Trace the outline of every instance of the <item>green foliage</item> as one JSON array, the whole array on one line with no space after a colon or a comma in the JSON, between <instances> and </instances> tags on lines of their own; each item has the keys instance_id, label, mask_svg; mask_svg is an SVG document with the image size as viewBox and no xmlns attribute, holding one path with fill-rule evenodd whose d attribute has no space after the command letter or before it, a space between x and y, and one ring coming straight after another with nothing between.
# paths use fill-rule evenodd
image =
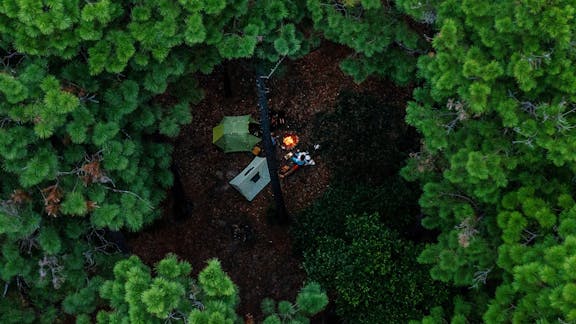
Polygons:
<instances>
[{"instance_id":1,"label":"green foliage","mask_svg":"<svg viewBox=\"0 0 576 324\"><path fill-rule=\"evenodd\" d=\"M161 323L165 320L183 320L187 318L190 323L235 323L238 319L235 310L238 300L238 291L217 260L210 260L206 268L200 272L198 283L190 278L191 266L186 262L177 260L176 255L169 255L154 266L154 275L150 268L143 264L141 260L135 256L117 263L114 268L114 280L109 280L103 283L100 288L100 296L108 301L113 311L99 311L97 317L98 323L134 322Z\"/></svg>"},{"instance_id":2,"label":"green foliage","mask_svg":"<svg viewBox=\"0 0 576 324\"><path fill-rule=\"evenodd\" d=\"M428 246L420 256L420 262L432 265L431 277L460 286L476 287L463 298L462 304L471 303L475 295L482 294L490 298L475 312L444 309L445 313L434 312L422 322L434 321L507 323L574 321L576 315L572 298L572 277L565 270L576 252L571 249L574 237L573 187L575 159L571 153L574 142L574 95L576 87L573 68L576 57L573 46L575 4L567 0L550 3L542 1L502 2L478 1L431 1L419 6L415 0L398 1L399 7L419 20L433 13L438 32L432 41L434 49L429 55L420 57L418 63L422 84L414 93L415 101L409 104L406 120L424 135L424 145L403 170L404 177L421 181L423 188L420 204L426 216L423 225L441 231L437 242Z\"/></svg>"},{"instance_id":3,"label":"green foliage","mask_svg":"<svg viewBox=\"0 0 576 324\"><path fill-rule=\"evenodd\" d=\"M61 210L63 214L68 215L84 215L87 211L87 207L86 202L84 198L81 193L77 192L71 192L66 195L61 205Z\"/></svg>"},{"instance_id":4,"label":"green foliage","mask_svg":"<svg viewBox=\"0 0 576 324\"><path fill-rule=\"evenodd\" d=\"M132 322L143 321L151 323L167 317L179 304L180 299L184 297L186 290L184 285L185 279L177 278L170 280L163 277L152 278L150 269L146 266L136 257L132 255L129 259L118 262L114 267L115 281L106 281L100 288L100 294L103 299L110 300L111 306L116 310L109 312L100 311L97 318L99 323L113 322L125 320Z\"/></svg>"},{"instance_id":5,"label":"green foliage","mask_svg":"<svg viewBox=\"0 0 576 324\"><path fill-rule=\"evenodd\" d=\"M328 298L326 294L322 289L318 283L310 282L301 289L296 298L296 303L294 304L288 301L281 301L277 303L274 300L267 298L262 301L261 307L265 318L263 323L308 323L310 322L309 318L323 310L328 303Z\"/></svg>"},{"instance_id":6,"label":"green foliage","mask_svg":"<svg viewBox=\"0 0 576 324\"><path fill-rule=\"evenodd\" d=\"M416 92L417 102L410 106L408 120L424 134L427 143L404 173L425 182L421 204L428 215L423 225L443 231L438 241L419 256L421 262L433 264L432 277L460 285L481 284L480 271L503 282L483 319L488 322L513 321L520 322L557 318L574 319L572 269L573 207L565 200L556 202L556 197L572 197L571 182L574 161L571 108L574 91L572 28L574 7L568 2L489 3L485 1L441 2L396 1L394 6L370 0L323 3L316 1L143 1L97 1L91 2L6 0L0 4L1 55L4 69L0 72L0 146L2 187L0 220L2 249L0 275L12 284L8 295L17 301L15 283L27 288L24 294L46 322L55 321L60 313L50 302L63 300L63 309L83 322L92 310L99 279L88 276L84 263L102 269L90 227L138 230L159 214L155 211L172 179L165 170L170 163L170 147L149 140L150 133L176 137L182 125L191 122L189 105L201 96L197 89L178 89L198 71L207 73L224 59L256 57L274 62L283 56L295 58L307 52L316 40L308 37L307 15L326 38L351 47L357 54L341 63L342 69L360 82L372 74L385 75L400 83L411 82L415 68L415 54L428 53L428 45L410 27L401 10L426 23L438 23L439 33L433 41L434 51L419 60L420 74L428 83ZM318 233L319 270L340 276L339 280L325 279L336 285L347 316L381 316L406 319L421 309L421 294L409 299L417 305L410 314L403 298L392 297L401 305L392 310L363 311L361 301L392 291L362 283L358 292L351 284L357 276L365 280L373 273L388 277L389 255L381 251L396 251L399 238L369 217L344 217L357 211L380 211L383 222L405 232L412 221L390 197L407 197L411 190L395 178L386 189L365 188L354 192L344 210L335 210L331 218L306 219ZM333 138L366 138L367 146L325 144L331 164L342 166L337 178L362 182L352 172L368 174L380 185L405 156L398 155L409 147L390 139L410 137L405 130L391 129L390 117L374 104L352 97L328 121L339 126ZM116 270L117 280L126 280L126 286L107 284L113 290L126 289L125 299L111 293L110 300L119 311L100 315L98 320L118 322L124 317L136 322L158 320L187 305L183 299L189 267L172 257L158 264L156 279L136 262ZM236 288L214 260L198 278L205 295L205 310L192 309L190 322L235 322ZM313 313L324 301L316 290L293 303L282 301L266 322L307 321L295 315L295 306ZM2 321L34 322L34 311L19 302L18 310L3 312ZM472 314L464 302L454 307L453 322L461 322ZM391 287L424 279L390 277ZM20 187L31 199L19 202L12 196ZM165 92L180 91L175 100L165 100ZM405 243L405 254L413 257L415 247ZM405 255L398 264L416 268ZM409 296L416 293L412 285L401 291ZM440 311L433 311L432 318L441 319ZM356 239L369 233L367 242Z\"/></svg>"},{"instance_id":7,"label":"green foliage","mask_svg":"<svg viewBox=\"0 0 576 324\"><path fill-rule=\"evenodd\" d=\"M366 0L325 3L315 0L307 0L306 4L314 24L314 28L323 32L323 36L327 39L347 46L354 50L355 55L342 62L341 66L342 70L353 77L356 82L362 82L369 76L375 74L389 78L400 84L407 84L414 78L415 68L415 61L414 54L423 52L428 46L421 36L411 29L407 21L403 19L398 7L390 3L383 4L379 1Z\"/></svg>"},{"instance_id":8,"label":"green foliage","mask_svg":"<svg viewBox=\"0 0 576 324\"><path fill-rule=\"evenodd\" d=\"M170 165L170 148L145 139L146 134L162 133L175 137L181 125L190 121L188 105L200 92L189 88L182 101L169 105L156 105L153 97L178 81L180 76L208 69L218 63L221 58L191 61L188 49L177 48L184 40L184 21L191 6L183 2L163 1L134 4L130 1L117 2L105 0L91 2L7 0L0 4L0 132L0 245L0 276L7 286L7 299L2 299L1 322L55 322L62 312L52 306L61 303L68 314L76 315L93 311L96 301L94 290L97 280L90 275L96 271L106 272L105 264L114 258L103 258L99 251L107 251L92 226L119 229L125 226L132 230L139 229L159 213L153 209L162 199L172 177L157 173ZM221 29L233 16L196 20L196 29L201 30L205 23L223 22L212 33L224 33ZM206 13L215 13L229 4L221 0L206 7ZM10 301L15 308L5 312L6 301ZM70 216L89 216L82 219Z\"/></svg>"},{"instance_id":9,"label":"green foliage","mask_svg":"<svg viewBox=\"0 0 576 324\"><path fill-rule=\"evenodd\" d=\"M416 259L423 247L408 240L416 234L423 235L416 228L416 216L419 211L416 204L417 193L396 176L378 187L373 187L348 181L334 187L327 191L312 207L297 215L293 233L298 247L304 253L306 269L311 279L319 282L336 296L335 301L336 310L343 319L352 322L379 323L390 322L403 322L423 315L435 302L442 302L447 298L448 292L444 286L433 282L427 272L427 268L417 264ZM385 303L380 300L392 301Z\"/></svg>"},{"instance_id":10,"label":"green foliage","mask_svg":"<svg viewBox=\"0 0 576 324\"><path fill-rule=\"evenodd\" d=\"M215 259L209 260L206 267L199 273L197 281L190 278L191 267L187 262L179 261L175 255L169 255L156 264L153 271L135 256L117 262L113 270L114 278L103 282L99 279L92 280L89 286L66 298L63 304L67 313L91 312L94 308L93 292L98 289L101 297L106 300L111 310L100 310L97 315L97 323L133 322L162 323L167 320L181 320L185 318L191 323L237 323L239 318L235 311L238 301L238 289L222 269L219 261ZM328 302L327 296L317 283L310 283L302 288L296 299L296 305L286 301L280 302L279 315L286 320L290 319L299 323L308 323L308 317L312 316L324 309ZM266 309L273 312L275 308L275 302L271 300L264 300L263 305L270 305Z\"/></svg>"},{"instance_id":11,"label":"green foliage","mask_svg":"<svg viewBox=\"0 0 576 324\"><path fill-rule=\"evenodd\" d=\"M418 317L434 303L443 301L447 296L447 292L439 284L434 284L428 276L427 269L418 265L415 259L421 248L411 242L402 239L393 231L380 224L378 214L365 215L347 216L345 222L345 232L343 236L328 235L320 236L315 247L305 252L305 268L311 279L317 280L329 290L334 290L338 297L335 302L338 314L345 319L359 323L405 322L409 319Z\"/></svg>"},{"instance_id":12,"label":"green foliage","mask_svg":"<svg viewBox=\"0 0 576 324\"><path fill-rule=\"evenodd\" d=\"M105 273L109 270L101 252L112 253L113 249L105 247L106 242L99 239L103 237L101 232L87 230L85 226L75 226L71 221L65 229L58 220L38 222L33 230L22 227L27 232L12 233L10 237L20 237L18 246L5 239L1 253L2 266L0 273L8 295L1 301L11 305L11 311L1 311L0 322L40 322L36 312L38 308L43 309L42 321L47 323L56 321L61 311L52 306L55 301L61 301L64 312L73 315L93 312L97 306L97 290L102 280L98 277L89 277L84 268L88 263L92 270ZM11 216L18 218L32 216L31 212L18 208L19 213ZM106 257L112 263L116 257ZM25 288L18 286L24 283L28 284Z\"/></svg>"},{"instance_id":13,"label":"green foliage","mask_svg":"<svg viewBox=\"0 0 576 324\"><path fill-rule=\"evenodd\" d=\"M204 290L207 295L212 297L219 296L234 296L237 289L234 285L232 281L225 275L221 268L220 262L215 259L209 261L207 266L199 275L198 279Z\"/></svg>"},{"instance_id":14,"label":"green foliage","mask_svg":"<svg viewBox=\"0 0 576 324\"><path fill-rule=\"evenodd\" d=\"M293 228L292 233L300 250L306 250L311 243L310 239L315 243L315 237L332 234L336 236L342 236L344 232L342 225L345 221L347 215L366 213L378 213L383 224L394 229L405 237L413 237L413 230L418 221L416 216L419 211L416 199L419 192L412 188L404 181L398 177L394 177L384 185L376 187L352 183L337 185L327 190L322 197L304 212L298 214Z\"/></svg>"},{"instance_id":15,"label":"green foliage","mask_svg":"<svg viewBox=\"0 0 576 324\"><path fill-rule=\"evenodd\" d=\"M32 309L27 307L21 303L14 303L18 300L15 298L2 298L0 301L0 318L2 321L2 323L13 324L26 323L26 324L35 322L36 317ZM14 296L7 296L10 297L16 297Z\"/></svg>"},{"instance_id":16,"label":"green foliage","mask_svg":"<svg viewBox=\"0 0 576 324\"><path fill-rule=\"evenodd\" d=\"M42 321L57 321L63 312L52 306L62 304L66 313L77 315L92 312L97 301L91 281L94 273L100 271L105 276L106 267L115 257L104 258L101 252L114 252L92 234L103 228L138 230L159 215L158 207L173 179L166 171L170 165L171 147L148 139L151 134L178 135L181 126L191 121L190 104L201 98L201 93L190 79L196 71L207 71L223 59L218 55L216 43L205 45L203 39L225 34L224 26L231 22L235 15L213 15L228 8L236 8L238 3L214 2L202 12L185 1L154 1L135 4L131 1L50 1L6 0L0 4L0 176L0 244L4 247L0 259L0 275L9 285L8 295L11 300L20 292L27 303L17 303L25 314L43 314ZM175 100L160 101L159 95L171 87L175 88ZM192 40L186 28L195 33L206 29L206 35ZM192 10L201 18L191 19L187 11ZM186 42L202 48L181 47ZM196 59L208 51L208 58ZM184 91L180 83L188 85ZM209 31L207 26L216 26Z\"/></svg>"},{"instance_id":17,"label":"green foliage","mask_svg":"<svg viewBox=\"0 0 576 324\"><path fill-rule=\"evenodd\" d=\"M77 317L77 322L86 322L86 320L81 317L88 317L84 314L91 314L96 310L98 293L99 288L103 282L102 278L96 277L90 281L89 285L80 289L76 292L67 296L63 301L62 305L65 312L69 314L82 314Z\"/></svg>"},{"instance_id":18,"label":"green foliage","mask_svg":"<svg viewBox=\"0 0 576 324\"><path fill-rule=\"evenodd\" d=\"M38 238L38 242L44 251L49 254L58 254L61 249L61 241L59 237L58 233L55 228L46 226L44 226L40 231Z\"/></svg>"},{"instance_id":19,"label":"green foliage","mask_svg":"<svg viewBox=\"0 0 576 324\"><path fill-rule=\"evenodd\" d=\"M325 308L328 303L328 299L326 295L323 291L318 283L309 283L301 289L299 293L296 298L296 304L299 308L301 312L309 316L311 316L319 312Z\"/></svg>"},{"instance_id":20,"label":"green foliage","mask_svg":"<svg viewBox=\"0 0 576 324\"><path fill-rule=\"evenodd\" d=\"M26 87L20 82L15 78L7 74L0 74L0 87L2 92L5 97L5 100L12 104L14 104L25 100L28 96L28 91Z\"/></svg>"}]
</instances>

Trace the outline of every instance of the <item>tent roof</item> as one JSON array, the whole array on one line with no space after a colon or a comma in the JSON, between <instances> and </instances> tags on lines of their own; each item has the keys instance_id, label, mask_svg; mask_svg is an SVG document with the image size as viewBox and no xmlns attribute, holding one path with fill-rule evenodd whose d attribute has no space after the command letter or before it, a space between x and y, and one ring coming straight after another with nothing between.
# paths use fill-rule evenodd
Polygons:
<instances>
[{"instance_id":1,"label":"tent roof","mask_svg":"<svg viewBox=\"0 0 576 324\"><path fill-rule=\"evenodd\" d=\"M266 159L261 157L255 157L251 163L239 174L235 178L230 181L230 184L242 194L248 201L252 201L255 196L270 182L270 177Z\"/></svg>"},{"instance_id":2,"label":"tent roof","mask_svg":"<svg viewBox=\"0 0 576 324\"><path fill-rule=\"evenodd\" d=\"M244 115L242 116L225 116L219 124L213 128L213 143L223 149L225 153L231 152L250 151L254 145L258 143L261 139L249 133L249 123L257 123L250 115Z\"/></svg>"}]
</instances>

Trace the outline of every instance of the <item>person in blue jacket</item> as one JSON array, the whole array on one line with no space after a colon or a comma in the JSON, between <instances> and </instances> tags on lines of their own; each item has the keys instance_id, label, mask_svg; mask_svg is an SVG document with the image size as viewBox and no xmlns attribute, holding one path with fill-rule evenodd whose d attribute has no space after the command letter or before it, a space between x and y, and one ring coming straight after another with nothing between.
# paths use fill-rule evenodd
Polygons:
<instances>
[{"instance_id":1,"label":"person in blue jacket","mask_svg":"<svg viewBox=\"0 0 576 324\"><path fill-rule=\"evenodd\" d=\"M297 152L291 159L294 163L295 164L290 170L285 173L280 175L280 178L283 178L293 173L301 167L307 166L310 165L315 165L315 161L311 159L311 157L308 152Z\"/></svg>"},{"instance_id":2,"label":"person in blue jacket","mask_svg":"<svg viewBox=\"0 0 576 324\"><path fill-rule=\"evenodd\" d=\"M301 166L315 165L315 161L311 159L311 157L308 152L297 152L291 159L296 165Z\"/></svg>"}]
</instances>

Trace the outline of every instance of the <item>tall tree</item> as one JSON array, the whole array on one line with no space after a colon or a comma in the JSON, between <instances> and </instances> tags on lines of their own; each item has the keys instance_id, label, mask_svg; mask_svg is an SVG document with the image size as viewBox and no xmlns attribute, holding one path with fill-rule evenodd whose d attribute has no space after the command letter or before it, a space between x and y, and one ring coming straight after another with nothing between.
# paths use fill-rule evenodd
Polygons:
<instances>
[{"instance_id":1,"label":"tall tree","mask_svg":"<svg viewBox=\"0 0 576 324\"><path fill-rule=\"evenodd\" d=\"M389 78L400 84L406 84L413 80L416 69L416 57L427 50L428 46L424 36L413 31L408 20L392 1L356 0L334 1L307 0L306 4L316 30L321 31L325 38L347 46L353 50L349 57L342 61L340 65L343 71L352 76L358 82L364 81L367 77L374 74Z\"/></svg>"},{"instance_id":2,"label":"tall tree","mask_svg":"<svg viewBox=\"0 0 576 324\"><path fill-rule=\"evenodd\" d=\"M470 308L470 300L459 300L452 314L436 312L428 319L446 316L457 322L483 320L490 323L572 321L576 319L572 264L576 257L574 246L576 236L573 181L576 157L573 153L576 91L574 32L576 27L574 2L568 1L462 1L421 1L397 1L401 7L418 19L434 14L438 31L432 42L435 49L419 59L418 65L425 84L414 92L415 100L408 107L407 121L424 134L424 144L403 172L407 178L421 180L424 193L419 201L426 215L424 226L442 231L437 243L429 245L420 257L420 262L432 264L431 274L433 278L457 285L475 287L475 295L484 294L491 298L486 306ZM483 285L488 282L498 287L494 293Z\"/></svg>"},{"instance_id":3,"label":"tall tree","mask_svg":"<svg viewBox=\"0 0 576 324\"><path fill-rule=\"evenodd\" d=\"M208 73L224 59L255 56L274 61L281 56L296 56L305 52L310 44L296 27L304 17L301 1L182 1L170 0L148 1L68 1L5 0L0 3L0 175L0 277L4 294L10 298L0 300L1 313L0 322L53 321L67 313L76 314L90 312L91 306L65 302L72 293L80 292L86 301L96 299L96 288L101 279L93 273L109 275L113 259L105 256L117 250L102 234L105 229L137 231L160 215L158 207L173 179L169 169L172 147L162 141L161 136L176 137L182 125L191 122L190 105L203 98L195 79L195 72ZM256 51L257 40L262 38L263 46Z\"/></svg>"},{"instance_id":4,"label":"tall tree","mask_svg":"<svg viewBox=\"0 0 576 324\"><path fill-rule=\"evenodd\" d=\"M236 312L236 307L239 301L238 288L223 270L219 261L215 259L209 260L206 266L198 275L198 280L190 278L191 267L189 263L178 260L175 255L168 255L156 264L153 272L135 256L117 263L114 268L114 279L106 281L100 286L100 294L108 303L112 310L98 312L97 319L98 323L117 323L121 322L138 323L164 323L168 321L181 321L185 323L239 323L240 319ZM275 302L269 299L262 302L268 315L264 323L284 323L283 320L292 319L291 323L308 323L310 317L323 310L329 300L318 284L311 282L302 288L296 299L296 305L284 300L278 304L278 315L276 311Z\"/></svg>"},{"instance_id":5,"label":"tall tree","mask_svg":"<svg viewBox=\"0 0 576 324\"><path fill-rule=\"evenodd\" d=\"M256 77L258 101L258 107L260 115L260 123L261 127L267 163L269 171L271 185L275 201L275 209L278 222L283 223L287 223L289 220L289 216L286 209L280 184L278 173L278 168L276 158L276 149L272 141L272 137L270 129L270 120L267 96L266 95L267 89L266 91L265 81L268 77L263 73L263 69L260 63L257 68L257 73Z\"/></svg>"}]
</instances>

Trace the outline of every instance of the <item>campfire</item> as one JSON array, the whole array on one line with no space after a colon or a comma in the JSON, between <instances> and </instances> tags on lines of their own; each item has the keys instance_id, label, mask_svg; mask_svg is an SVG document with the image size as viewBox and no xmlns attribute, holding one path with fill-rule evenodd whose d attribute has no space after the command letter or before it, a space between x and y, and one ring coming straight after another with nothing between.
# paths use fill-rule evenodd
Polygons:
<instances>
[{"instance_id":1,"label":"campfire","mask_svg":"<svg viewBox=\"0 0 576 324\"><path fill-rule=\"evenodd\" d=\"M299 140L298 136L294 134L288 134L284 136L282 141L284 149L289 150L293 148L298 144Z\"/></svg>"}]
</instances>

